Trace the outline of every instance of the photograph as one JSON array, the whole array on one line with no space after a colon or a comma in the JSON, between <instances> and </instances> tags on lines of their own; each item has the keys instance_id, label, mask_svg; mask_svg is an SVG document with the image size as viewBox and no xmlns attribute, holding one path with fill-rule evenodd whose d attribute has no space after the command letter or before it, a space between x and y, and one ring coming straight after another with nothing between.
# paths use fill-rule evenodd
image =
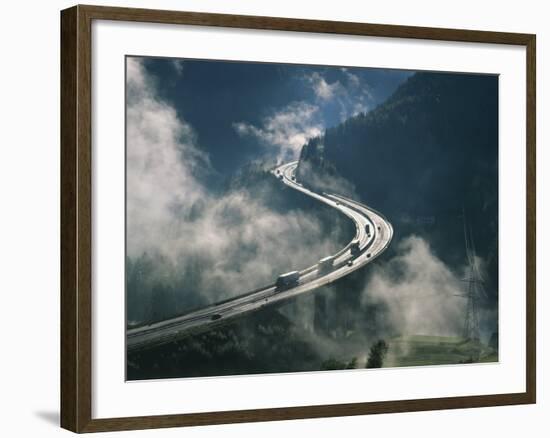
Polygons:
<instances>
[{"instance_id":1,"label":"photograph","mask_svg":"<svg viewBox=\"0 0 550 438\"><path fill-rule=\"evenodd\" d=\"M125 300L126 304L126 380L136 380L308 372L430 366L460 366L499 361L499 111L499 75L462 72L422 71L356 66L313 65L138 56L125 56L126 194Z\"/></svg>"},{"instance_id":2,"label":"photograph","mask_svg":"<svg viewBox=\"0 0 550 438\"><path fill-rule=\"evenodd\" d=\"M4 313L2 317L2 437L54 438L96 433L102 438L248 438L335 437L360 433L388 438L546 437L550 408L550 379L539 378L550 362L544 290L550 289L550 230L550 153L544 148L550 100L548 49L550 30L544 2L473 2L453 8L441 1L339 2L258 1L148 0L79 3L33 1L5 3L2 33L4 60L1 180Z\"/></svg>"}]
</instances>

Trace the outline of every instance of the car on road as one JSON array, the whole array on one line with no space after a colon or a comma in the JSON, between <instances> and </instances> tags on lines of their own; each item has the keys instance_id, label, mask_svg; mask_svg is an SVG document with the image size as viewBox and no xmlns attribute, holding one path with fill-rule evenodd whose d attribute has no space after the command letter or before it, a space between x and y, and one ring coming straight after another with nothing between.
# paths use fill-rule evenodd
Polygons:
<instances>
[{"instance_id":1,"label":"car on road","mask_svg":"<svg viewBox=\"0 0 550 438\"><path fill-rule=\"evenodd\" d=\"M220 314L213 314L210 318L211 322L212 321L218 320L222 318L222 315Z\"/></svg>"},{"instance_id":2,"label":"car on road","mask_svg":"<svg viewBox=\"0 0 550 438\"><path fill-rule=\"evenodd\" d=\"M352 266L353 264L353 260L348 260L346 264L348 265L346 266Z\"/></svg>"}]
</instances>

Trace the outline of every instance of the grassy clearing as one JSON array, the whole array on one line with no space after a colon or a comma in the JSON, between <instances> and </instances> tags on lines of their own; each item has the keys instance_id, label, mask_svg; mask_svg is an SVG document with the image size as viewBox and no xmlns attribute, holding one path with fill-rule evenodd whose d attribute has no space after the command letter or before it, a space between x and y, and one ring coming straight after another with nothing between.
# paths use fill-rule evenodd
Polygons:
<instances>
[{"instance_id":1,"label":"grassy clearing","mask_svg":"<svg viewBox=\"0 0 550 438\"><path fill-rule=\"evenodd\" d=\"M457 337L425 336L408 336L396 337L389 340L389 349L387 357L383 367L396 367L430 365L457 364L464 363L493 362L498 361L498 354L493 350L478 341L467 340Z\"/></svg>"}]
</instances>

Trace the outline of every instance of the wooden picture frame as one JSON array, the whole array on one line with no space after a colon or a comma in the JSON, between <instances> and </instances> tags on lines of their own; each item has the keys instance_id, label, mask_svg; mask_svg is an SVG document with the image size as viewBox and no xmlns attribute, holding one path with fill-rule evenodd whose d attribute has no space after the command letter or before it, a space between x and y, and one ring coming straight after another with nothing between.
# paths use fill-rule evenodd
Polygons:
<instances>
[{"instance_id":1,"label":"wooden picture frame","mask_svg":"<svg viewBox=\"0 0 550 438\"><path fill-rule=\"evenodd\" d=\"M432 410L536 403L536 307L535 272L536 257L535 238L536 204L535 197L536 177L535 136L536 80L535 75L536 35L525 34L358 23L202 13L104 7L79 5L61 12L61 427L76 432L90 432L311 418ZM91 72L92 68L92 20L107 20L302 32L395 38L516 45L526 47L526 128L527 176L526 297L526 392L519 393L325 405L166 415L92 419L92 410L92 157L91 152L92 110Z\"/></svg>"}]
</instances>

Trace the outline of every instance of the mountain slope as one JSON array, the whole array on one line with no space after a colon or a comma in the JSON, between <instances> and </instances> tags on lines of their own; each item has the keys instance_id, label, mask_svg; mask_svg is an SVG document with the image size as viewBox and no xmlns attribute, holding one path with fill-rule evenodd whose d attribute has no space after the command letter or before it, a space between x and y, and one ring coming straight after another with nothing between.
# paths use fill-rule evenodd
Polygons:
<instances>
[{"instance_id":1,"label":"mountain slope","mask_svg":"<svg viewBox=\"0 0 550 438\"><path fill-rule=\"evenodd\" d=\"M396 238L411 233L426 234L442 259L458 268L464 261L462 211L466 211L468 225L472 227L479 253L487 261L490 273L490 287L495 295L497 280L498 196L498 77L487 75L446 74L421 72L414 75L404 82L386 102L367 114L361 114L327 130L322 137L312 139L302 148L298 176L304 183L338 191L350 191L349 187L354 186L355 193L365 202L382 211L395 226ZM330 181L338 181L336 186Z\"/></svg>"}]
</instances>

